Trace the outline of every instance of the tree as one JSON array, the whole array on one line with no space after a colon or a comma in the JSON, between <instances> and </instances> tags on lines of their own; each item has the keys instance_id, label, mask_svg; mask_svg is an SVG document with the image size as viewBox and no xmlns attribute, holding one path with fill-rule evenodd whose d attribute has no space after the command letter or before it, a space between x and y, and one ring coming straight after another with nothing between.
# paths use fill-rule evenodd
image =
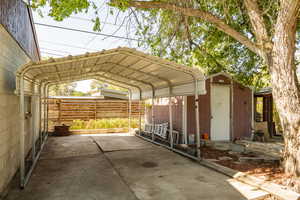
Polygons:
<instances>
[{"instance_id":1,"label":"tree","mask_svg":"<svg viewBox=\"0 0 300 200\"><path fill-rule=\"evenodd\" d=\"M100 90L104 88L113 90L126 91L127 91L126 89L118 87L119 86L116 86L109 84L106 83L98 80L92 80L91 84L90 85L92 90L94 90L98 92L102 91Z\"/></svg>"},{"instance_id":2,"label":"tree","mask_svg":"<svg viewBox=\"0 0 300 200\"><path fill-rule=\"evenodd\" d=\"M49 88L49 95L52 96L72 96L75 91L75 89L77 85L74 81L73 83L65 84L60 84L54 85Z\"/></svg>"},{"instance_id":3,"label":"tree","mask_svg":"<svg viewBox=\"0 0 300 200\"><path fill-rule=\"evenodd\" d=\"M90 84L91 89L97 92L100 92L101 90L101 89L105 88L106 85L101 81L96 80L92 80L92 82Z\"/></svg>"},{"instance_id":4,"label":"tree","mask_svg":"<svg viewBox=\"0 0 300 200\"><path fill-rule=\"evenodd\" d=\"M157 30L161 37L154 37L150 36L145 38L152 49L157 50L159 45L161 48L154 53L159 55L165 53L174 57L179 56L177 60L187 60L186 54L177 55L175 52L160 45L164 43L171 44L176 47L176 51L181 50L186 51L185 45L199 49L193 53L200 53L210 58L210 63L214 62L213 66L226 67L228 63L220 63L216 56L221 56L223 55L214 53L219 40L221 45L227 43L227 47L229 54L234 53L234 61L238 61L244 63L241 59L255 59L264 64L269 75L272 88L273 97L277 108L284 133L285 150L284 153L284 166L286 173L292 175L297 186L300 186L299 178L300 174L300 102L299 82L296 73L296 62L295 58L296 44L300 42L300 30L299 18L300 0L222 0L218 1L212 0L152 0L147 1L129 0L111 0L110 5L118 8L123 11L130 10L137 10L140 14L136 21L143 20L153 23L147 25L139 24L140 35L148 36L146 34ZM75 0L63 0L57 1L51 0L52 10L50 14L54 16L66 17L73 12L78 12L78 9L88 9L90 2L85 0L84 7ZM43 0L41 4L32 4L35 6L44 5L47 0ZM225 59L224 61L231 63L229 59ZM220 52L224 53L224 49ZM300 188L296 188L299 192Z\"/></svg>"}]
</instances>

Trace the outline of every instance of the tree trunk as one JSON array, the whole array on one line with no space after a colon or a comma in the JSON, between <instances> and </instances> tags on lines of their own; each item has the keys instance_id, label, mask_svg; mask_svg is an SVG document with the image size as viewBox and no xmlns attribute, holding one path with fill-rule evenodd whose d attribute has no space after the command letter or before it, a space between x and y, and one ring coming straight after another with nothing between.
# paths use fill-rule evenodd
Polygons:
<instances>
[{"instance_id":1,"label":"tree trunk","mask_svg":"<svg viewBox=\"0 0 300 200\"><path fill-rule=\"evenodd\" d=\"M284 160L283 164L286 173L292 176L297 191L300 191L300 183L299 179L300 175L300 97L298 80L296 76L295 55L296 29L297 20L300 4L298 1L291 0L289 1L282 1L281 9L279 13L277 22L275 26L274 45L271 53L268 54L271 78L273 96L280 118L283 130L285 146L284 153Z\"/></svg>"}]
</instances>

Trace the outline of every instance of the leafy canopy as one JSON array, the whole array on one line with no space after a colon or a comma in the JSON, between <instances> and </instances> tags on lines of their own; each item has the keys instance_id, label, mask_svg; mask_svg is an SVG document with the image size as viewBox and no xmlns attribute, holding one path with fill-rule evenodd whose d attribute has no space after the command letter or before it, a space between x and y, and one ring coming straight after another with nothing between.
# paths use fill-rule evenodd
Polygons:
<instances>
[{"instance_id":1,"label":"leafy canopy","mask_svg":"<svg viewBox=\"0 0 300 200\"><path fill-rule=\"evenodd\" d=\"M90 8L95 12L94 25L94 31L100 31L99 5L103 5L103 2L124 12L129 12L134 21L136 29L136 36L140 38L140 47L150 48L153 54L191 66L198 66L203 69L208 74L224 71L234 75L239 80L247 85L252 85L258 88L265 86L268 82L268 72L267 68L263 63L260 57L232 38L219 30L213 25L204 21L199 18L185 16L177 12L161 9L141 9L129 8L131 0L113 0L109 1L101 0L32 0L32 7L36 9L47 5L51 8L48 15L59 21L79 12L88 12ZM194 8L209 12L222 19L229 25L252 41L255 41L255 37L251 29L250 21L243 1L237 0L156 0L153 2L165 2L174 3L181 7L185 7ZM269 35L274 34L273 25L276 21L279 2L278 0L259 0L259 4L267 29Z\"/></svg>"}]
</instances>

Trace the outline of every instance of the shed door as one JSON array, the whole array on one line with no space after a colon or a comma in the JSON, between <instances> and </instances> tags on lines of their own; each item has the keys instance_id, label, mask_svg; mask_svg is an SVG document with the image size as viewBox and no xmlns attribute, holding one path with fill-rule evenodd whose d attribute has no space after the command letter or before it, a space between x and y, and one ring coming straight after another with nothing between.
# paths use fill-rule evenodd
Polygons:
<instances>
[{"instance_id":1,"label":"shed door","mask_svg":"<svg viewBox=\"0 0 300 200\"><path fill-rule=\"evenodd\" d=\"M211 121L211 140L227 141L230 140L230 86L224 85L212 85L211 90L211 112L212 116Z\"/></svg>"}]
</instances>

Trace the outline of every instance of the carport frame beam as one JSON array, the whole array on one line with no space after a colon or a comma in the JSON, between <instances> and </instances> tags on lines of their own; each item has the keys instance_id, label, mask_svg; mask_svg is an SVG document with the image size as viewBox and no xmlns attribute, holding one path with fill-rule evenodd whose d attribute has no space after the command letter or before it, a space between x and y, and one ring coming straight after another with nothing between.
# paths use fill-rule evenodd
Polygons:
<instances>
[{"instance_id":1,"label":"carport frame beam","mask_svg":"<svg viewBox=\"0 0 300 200\"><path fill-rule=\"evenodd\" d=\"M200 151L200 129L199 112L199 101L198 86L198 82L196 78L195 81L195 113L196 117L195 115L196 121L196 143L197 153L197 157L200 161L201 156Z\"/></svg>"},{"instance_id":2,"label":"carport frame beam","mask_svg":"<svg viewBox=\"0 0 300 200\"><path fill-rule=\"evenodd\" d=\"M170 146L172 150L174 145L173 142L173 118L172 114L173 116L172 111L172 98L173 97L169 96L169 130L170 142Z\"/></svg>"}]
</instances>

